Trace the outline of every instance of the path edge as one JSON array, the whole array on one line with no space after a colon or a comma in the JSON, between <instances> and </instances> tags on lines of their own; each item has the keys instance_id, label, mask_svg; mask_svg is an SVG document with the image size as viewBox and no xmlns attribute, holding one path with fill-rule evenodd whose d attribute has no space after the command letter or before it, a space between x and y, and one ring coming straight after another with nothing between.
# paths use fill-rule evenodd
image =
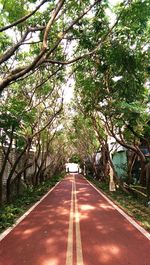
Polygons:
<instances>
[{"instance_id":1,"label":"path edge","mask_svg":"<svg viewBox=\"0 0 150 265\"><path fill-rule=\"evenodd\" d=\"M39 200L25 212L22 216L18 218L12 226L8 227L5 231L0 234L0 241L2 241L16 226L30 214L30 212L31 212L46 198L56 187L62 180L61 180L55 184L44 196L42 196L40 200Z\"/></svg>"},{"instance_id":2,"label":"path edge","mask_svg":"<svg viewBox=\"0 0 150 265\"><path fill-rule=\"evenodd\" d=\"M150 240L150 233L147 231L141 226L131 217L126 213L110 199L102 192L92 183L83 176L83 177L97 192L107 201L120 213L123 217L127 220L141 233L149 240Z\"/></svg>"}]
</instances>

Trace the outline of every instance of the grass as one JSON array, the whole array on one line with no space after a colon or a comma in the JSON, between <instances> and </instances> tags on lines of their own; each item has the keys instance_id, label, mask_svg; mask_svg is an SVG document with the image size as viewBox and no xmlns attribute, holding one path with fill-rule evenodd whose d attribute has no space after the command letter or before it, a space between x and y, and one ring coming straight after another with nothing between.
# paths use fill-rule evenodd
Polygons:
<instances>
[{"instance_id":1,"label":"grass","mask_svg":"<svg viewBox=\"0 0 150 265\"><path fill-rule=\"evenodd\" d=\"M28 189L21 195L17 198L11 203L9 204L5 204L1 206L0 207L0 233L4 231L7 228L13 225L18 218L28 209L36 202L51 188L63 177L61 175L57 175L44 182L35 188L34 189L30 188Z\"/></svg>"},{"instance_id":2,"label":"grass","mask_svg":"<svg viewBox=\"0 0 150 265\"><path fill-rule=\"evenodd\" d=\"M144 228L149 232L150 232L150 207L149 209L146 205L146 200L142 199L139 197L135 197L135 195L129 194L127 194L119 189L114 192L110 192L109 189L109 184L107 183L97 181L90 177L88 177L89 181L90 181L106 195L112 200L134 219Z\"/></svg>"}]
</instances>

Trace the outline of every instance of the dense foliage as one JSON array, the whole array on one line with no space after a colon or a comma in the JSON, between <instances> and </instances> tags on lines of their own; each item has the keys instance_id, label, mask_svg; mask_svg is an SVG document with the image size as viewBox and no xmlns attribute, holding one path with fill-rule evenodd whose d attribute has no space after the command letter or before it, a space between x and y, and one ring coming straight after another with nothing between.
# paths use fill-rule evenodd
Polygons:
<instances>
[{"instance_id":1,"label":"dense foliage","mask_svg":"<svg viewBox=\"0 0 150 265\"><path fill-rule=\"evenodd\" d=\"M150 95L148 86L149 64L149 58L150 4L148 0L138 0L122 1L114 7L110 6L112 1L102 0L67 1L63 0L53 1L44 0L10 1L0 0L0 87L1 99L0 112L0 138L1 142L0 149L1 166L0 177L0 199L2 203L5 189L7 202L11 200L14 192L13 184L16 188L15 193L20 194L21 185L28 187L35 187L56 173L62 171L65 163L71 157L78 158L83 166L87 162L90 169L95 176L104 180L109 174L109 169L112 168L116 181L124 188L118 177L112 162L107 138L112 137L122 146L129 150L128 183L132 182L131 170L135 156L140 160L141 168L140 184L147 185L148 199L150 195L150 172L146 168L146 159L139 147L142 141L150 151L149 102ZM72 76L75 80L75 96L70 116L66 115L64 95L64 91L67 81ZM98 151L102 153L101 162L101 173L96 166L94 154ZM145 170L147 170L147 177L145 177Z\"/></svg>"}]
</instances>

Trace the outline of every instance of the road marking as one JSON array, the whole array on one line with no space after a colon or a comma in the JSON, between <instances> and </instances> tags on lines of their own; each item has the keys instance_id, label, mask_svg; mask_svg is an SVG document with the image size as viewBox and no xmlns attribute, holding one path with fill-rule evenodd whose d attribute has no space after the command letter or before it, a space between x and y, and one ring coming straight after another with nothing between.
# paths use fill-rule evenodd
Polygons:
<instances>
[{"instance_id":1,"label":"road marking","mask_svg":"<svg viewBox=\"0 0 150 265\"><path fill-rule=\"evenodd\" d=\"M149 240L150 240L150 234L136 222L128 215L120 208L115 204L108 198L99 190L90 182L84 177L84 178L98 193L104 198L123 216L124 216L125 220L126 219L139 231Z\"/></svg>"},{"instance_id":2,"label":"road marking","mask_svg":"<svg viewBox=\"0 0 150 265\"><path fill-rule=\"evenodd\" d=\"M76 232L76 253L77 261L77 265L83 265L83 257L82 248L81 239L80 224L80 218L78 210L77 200L76 189L75 176L74 178L74 192L75 208L75 216Z\"/></svg>"},{"instance_id":3,"label":"road marking","mask_svg":"<svg viewBox=\"0 0 150 265\"><path fill-rule=\"evenodd\" d=\"M74 196L73 192L74 194L73 189L73 182L72 185L71 200L70 214L69 225L68 237L67 250L66 261L66 265L72 265L73 261L73 218L74 220L73 211L73 196L74 198L73 194Z\"/></svg>"},{"instance_id":4,"label":"road marking","mask_svg":"<svg viewBox=\"0 0 150 265\"><path fill-rule=\"evenodd\" d=\"M76 243L76 260L77 265L83 265L83 257L81 240L80 223L80 218L78 210L77 197L76 185L75 180L75 176L73 176L72 182L71 201L70 211L69 226L68 235L67 248L66 261L66 265L72 265L73 263L73 246L74 236L73 231L74 225L75 223Z\"/></svg>"}]
</instances>

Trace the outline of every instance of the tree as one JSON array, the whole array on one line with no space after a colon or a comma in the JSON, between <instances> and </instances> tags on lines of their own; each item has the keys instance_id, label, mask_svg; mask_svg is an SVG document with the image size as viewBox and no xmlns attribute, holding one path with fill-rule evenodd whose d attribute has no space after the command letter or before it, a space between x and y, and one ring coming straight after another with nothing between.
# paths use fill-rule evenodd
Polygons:
<instances>
[{"instance_id":1,"label":"tree","mask_svg":"<svg viewBox=\"0 0 150 265\"><path fill-rule=\"evenodd\" d=\"M80 22L85 15L97 4L100 8L101 1L97 0L93 3L87 0L81 3L81 2L72 1L71 5L64 0L54 1L50 3L46 0L41 1L37 6L36 1L29 0L23 3L25 4L17 4L17 9L15 8L16 4L16 0L10 1L12 3L1 0L2 4L3 15L1 15L1 26L0 30L2 32L2 53L0 59L1 68L2 72L0 84L0 91L2 92L4 88L23 77L27 77L28 74L32 74L42 68L48 66L53 67L54 63L58 66L70 63L67 58L67 52L65 51L65 47L71 40L69 35L74 28L74 26L80 31ZM13 39L8 36L7 29L11 29L16 38L15 43ZM40 7L47 5L44 11L40 11ZM65 38L66 45L61 43ZM36 36L38 40L34 42L34 36ZM69 21L68 25L65 24L65 20ZM74 7L74 12L70 9ZM81 34L77 37L81 38ZM32 1L35 3L31 5ZM76 59L72 60L76 62Z\"/></svg>"},{"instance_id":2,"label":"tree","mask_svg":"<svg viewBox=\"0 0 150 265\"><path fill-rule=\"evenodd\" d=\"M75 73L76 81L76 95L85 113L97 112L98 116L109 135L114 137L118 143L136 153L139 157L141 161L141 165L142 169L141 174L141 183L143 183L143 179L145 168L145 158L139 147L140 139L144 136L145 126L149 119L149 115L147 111L147 104L149 101L149 94L148 89L145 84L147 80L147 60L149 55L147 45L147 34L149 30L148 22L149 12L147 8L149 4L148 1L144 1L144 4L139 1L133 1L125 8L121 5L116 8L116 13L121 13L120 20L96 55L79 64ZM100 19L97 15L94 19L93 27L94 29L91 34L91 38L88 38L88 42L84 41L78 48L79 49L89 48L93 43L95 36L96 29L95 22L99 23ZM108 22L103 14L103 20L105 19L106 23L105 24L108 28ZM130 23L125 24L127 18ZM136 20L133 18L136 14Z\"/></svg>"},{"instance_id":3,"label":"tree","mask_svg":"<svg viewBox=\"0 0 150 265\"><path fill-rule=\"evenodd\" d=\"M19 191L21 177L24 176L24 180L27 185L29 182L29 176L27 176L28 168L35 167L33 180L31 185L36 186L44 177L45 167L47 167L46 163L49 153L49 146L54 137L58 125L55 124L62 111L63 107L62 91L59 86L62 79L59 73L60 79L51 81L51 84L45 83L41 88L41 85L36 85L32 93L30 91L31 84L27 82L26 85L23 80L24 86L21 92L17 84L12 94L6 94L5 100L3 99L0 111L1 117L1 146L3 154L2 164L0 176L1 182L1 201L2 199L2 187L4 176L7 181L7 200L10 201L11 195L11 187L12 181L17 181L18 185L18 193ZM30 159L30 153L34 152L34 158ZM37 82L41 83L41 76ZM9 171L5 169L9 166ZM31 151L35 148L35 152ZM22 167L19 167L20 163ZM24 162L22 163L23 158Z\"/></svg>"}]
</instances>

